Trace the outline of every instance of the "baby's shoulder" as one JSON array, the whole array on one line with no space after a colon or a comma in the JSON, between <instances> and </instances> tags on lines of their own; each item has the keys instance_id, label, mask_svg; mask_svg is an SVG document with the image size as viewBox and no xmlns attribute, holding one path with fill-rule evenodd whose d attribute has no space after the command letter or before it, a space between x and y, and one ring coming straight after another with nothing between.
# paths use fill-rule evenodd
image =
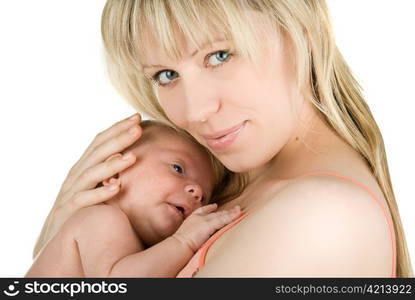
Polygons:
<instances>
[{"instance_id":1,"label":"baby's shoulder","mask_svg":"<svg viewBox=\"0 0 415 300\"><path fill-rule=\"evenodd\" d=\"M106 204L97 204L91 206L85 207L80 209L76 212L77 218L84 219L88 218L107 217L113 219L115 218L120 219L126 219L127 217L125 213L120 209L114 206ZM107 221L104 219L99 219L102 221Z\"/></svg>"},{"instance_id":2,"label":"baby's shoulder","mask_svg":"<svg viewBox=\"0 0 415 300\"><path fill-rule=\"evenodd\" d=\"M92 222L107 223L113 221L119 222L122 221L128 221L126 214L120 209L111 205L103 204L94 205L82 208L75 212L71 218L76 220L79 225L85 222Z\"/></svg>"},{"instance_id":3,"label":"baby's shoulder","mask_svg":"<svg viewBox=\"0 0 415 300\"><path fill-rule=\"evenodd\" d=\"M132 227L126 214L120 209L111 205L99 204L79 209L68 221L70 227L75 235L86 234L90 233L96 235L102 233L108 236L112 234L118 234L122 233L133 232Z\"/></svg>"}]
</instances>

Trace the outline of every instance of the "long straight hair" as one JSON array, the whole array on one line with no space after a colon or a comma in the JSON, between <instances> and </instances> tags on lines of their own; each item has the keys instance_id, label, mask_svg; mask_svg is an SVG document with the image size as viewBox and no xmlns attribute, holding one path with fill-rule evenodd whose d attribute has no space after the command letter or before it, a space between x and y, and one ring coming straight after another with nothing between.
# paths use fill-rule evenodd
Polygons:
<instances>
[{"instance_id":1,"label":"long straight hair","mask_svg":"<svg viewBox=\"0 0 415 300\"><path fill-rule=\"evenodd\" d=\"M255 27L247 22L246 11L253 11L264 14L264 19L275 24L275 29L288 35L294 48L298 88L310 86L313 105L323 114L326 122L351 146L364 158L381 188L390 210L396 235L397 259L396 271L397 277L414 277L401 221L391 182L383 139L380 131L362 95L361 88L335 44L328 9L324 0L216 0L203 1L197 0L176 1L154 0L108 0L103 12L101 28L109 75L116 89L131 105L153 117L170 123L159 104L153 82L143 74L142 67L143 50L146 44L146 37L142 32L150 32L156 36L165 54L177 60L181 57L180 46L175 38L177 29L200 49L205 41L213 42L213 32L220 32L233 43L238 52L255 64L260 43Z\"/></svg>"}]
</instances>

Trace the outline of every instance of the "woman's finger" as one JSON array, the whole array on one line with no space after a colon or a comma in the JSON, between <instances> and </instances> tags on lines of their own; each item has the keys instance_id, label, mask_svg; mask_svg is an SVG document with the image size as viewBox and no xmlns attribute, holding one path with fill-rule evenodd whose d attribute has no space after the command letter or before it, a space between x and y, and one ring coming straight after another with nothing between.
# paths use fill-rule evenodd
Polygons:
<instances>
[{"instance_id":1,"label":"woman's finger","mask_svg":"<svg viewBox=\"0 0 415 300\"><path fill-rule=\"evenodd\" d=\"M75 211L81 208L101 203L108 200L112 198L118 193L120 189L119 185L113 184L115 185L103 186L101 187L83 191L76 193L69 202L68 205L72 206L72 208Z\"/></svg>"},{"instance_id":2,"label":"woman's finger","mask_svg":"<svg viewBox=\"0 0 415 300\"><path fill-rule=\"evenodd\" d=\"M96 135L94 139L84 152L80 158L72 167L69 172L67 179L68 184L71 184L74 179L87 168L91 165L85 165L85 161L88 161L89 156L94 156L94 151L96 152L97 147L108 140L127 131L132 127L138 127L141 121L141 117L139 114L135 114L128 118L116 123L106 130ZM139 136L133 137L130 137L134 140L128 140L126 145L120 145L121 148L124 149L133 143Z\"/></svg>"},{"instance_id":3,"label":"woman's finger","mask_svg":"<svg viewBox=\"0 0 415 300\"><path fill-rule=\"evenodd\" d=\"M105 130L97 134L95 138L91 144L88 147L85 152L85 154L87 154L93 149L97 146L110 139L118 135L132 126L141 122L141 115L137 113L133 115L112 125L112 126Z\"/></svg>"},{"instance_id":4,"label":"woman's finger","mask_svg":"<svg viewBox=\"0 0 415 300\"><path fill-rule=\"evenodd\" d=\"M141 121L141 117L139 114L135 114L129 117L114 124L106 130L101 132L96 135L94 139L89 145L86 149L77 163L75 164L74 169L75 169L81 164L85 157L89 156L99 145L116 136L127 130L133 126L137 126Z\"/></svg>"},{"instance_id":5,"label":"woman's finger","mask_svg":"<svg viewBox=\"0 0 415 300\"><path fill-rule=\"evenodd\" d=\"M112 177L126 169L135 163L136 157L132 152L128 152L123 155L119 154L115 155L111 158L90 168L85 170L75 181L72 188L74 192L90 189L97 186L97 184L107 179Z\"/></svg>"},{"instance_id":6,"label":"woman's finger","mask_svg":"<svg viewBox=\"0 0 415 300\"><path fill-rule=\"evenodd\" d=\"M138 140L142 133L142 128L138 125L134 125L134 126L122 132L118 135L113 137L99 145L94 149L87 155L82 157L80 161L78 162L75 170L72 170L72 177L77 178L81 174L87 169L100 163L104 161L113 154L121 152ZM135 131L131 131L132 128Z\"/></svg>"}]
</instances>

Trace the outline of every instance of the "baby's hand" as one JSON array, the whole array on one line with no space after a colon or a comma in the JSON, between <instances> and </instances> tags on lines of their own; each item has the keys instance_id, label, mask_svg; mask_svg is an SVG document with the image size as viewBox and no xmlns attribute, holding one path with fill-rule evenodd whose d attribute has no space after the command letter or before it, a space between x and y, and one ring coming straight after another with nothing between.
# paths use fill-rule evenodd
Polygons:
<instances>
[{"instance_id":1,"label":"baby's hand","mask_svg":"<svg viewBox=\"0 0 415 300\"><path fill-rule=\"evenodd\" d=\"M212 212L217 209L217 204L213 203L199 208L194 211L186 218L178 229L173 235L176 238L182 242L186 243L195 253L205 241L216 231L240 216L241 212L239 205L237 205L231 209L217 212Z\"/></svg>"}]
</instances>

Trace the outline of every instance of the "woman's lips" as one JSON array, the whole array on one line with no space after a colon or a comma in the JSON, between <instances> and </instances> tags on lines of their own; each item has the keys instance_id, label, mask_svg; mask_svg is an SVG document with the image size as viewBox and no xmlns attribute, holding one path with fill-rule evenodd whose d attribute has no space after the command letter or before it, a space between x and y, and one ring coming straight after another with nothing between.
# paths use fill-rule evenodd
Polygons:
<instances>
[{"instance_id":1,"label":"woman's lips","mask_svg":"<svg viewBox=\"0 0 415 300\"><path fill-rule=\"evenodd\" d=\"M228 147L235 141L239 134L245 126L245 125L247 121L245 121L237 125L232 127L224 131L210 135L203 135L209 148L217 151L222 150Z\"/></svg>"}]
</instances>

